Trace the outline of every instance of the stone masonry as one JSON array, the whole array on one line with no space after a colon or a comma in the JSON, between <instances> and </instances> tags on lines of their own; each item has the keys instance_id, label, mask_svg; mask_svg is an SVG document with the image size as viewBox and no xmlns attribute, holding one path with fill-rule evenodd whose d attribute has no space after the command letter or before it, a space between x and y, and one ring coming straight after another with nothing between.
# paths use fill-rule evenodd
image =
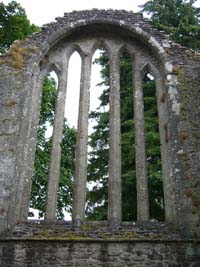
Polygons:
<instances>
[{"instance_id":1,"label":"stone masonry","mask_svg":"<svg viewBox=\"0 0 200 267\"><path fill-rule=\"evenodd\" d=\"M109 99L110 105L109 132L110 147L109 155L108 222L111 227L119 227L121 223L121 186L120 107L119 58L123 50L127 50L133 59L133 95L136 139L137 208L138 222L147 222L149 218L149 207L144 128L142 80L145 73L149 72L155 77L161 149L165 206L165 220L176 228L181 234L181 243L173 242L155 241L119 242L85 243L57 241L56 246L55 266L132 266L145 266L153 261L152 266L199 266L199 244L197 240L200 236L200 88L200 55L171 41L166 35L153 29L148 21L138 14L121 10L90 10L68 13L54 22L43 26L42 31L21 41L15 41L6 55L0 56L0 220L2 266L48 266L54 245L52 241L46 241L42 260L37 257L43 241L19 240L11 234L16 225L26 223L29 206L37 130L39 118L43 79L50 71L55 71L58 77L58 95L54 125L45 222L54 224L57 199L57 191L60 163L60 144L62 136L63 122L69 58L75 50L80 54L82 61L78 128L76 150L76 163L72 217L74 225L81 226L84 222L84 210L86 198L87 158L88 124L89 94L92 56L97 48L104 47L110 58L110 92ZM116 260L118 254L122 255ZM62 261L67 261L66 265Z\"/></svg>"}]
</instances>

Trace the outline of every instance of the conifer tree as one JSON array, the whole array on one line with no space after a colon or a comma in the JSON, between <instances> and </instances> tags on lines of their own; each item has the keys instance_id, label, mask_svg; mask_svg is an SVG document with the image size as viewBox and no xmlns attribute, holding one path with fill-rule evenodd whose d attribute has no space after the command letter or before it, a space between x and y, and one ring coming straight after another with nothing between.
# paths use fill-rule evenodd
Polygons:
<instances>
[{"instance_id":1,"label":"conifer tree","mask_svg":"<svg viewBox=\"0 0 200 267\"><path fill-rule=\"evenodd\" d=\"M107 56L103 50L100 58L95 62L102 65L102 71L101 73L103 81L100 85L104 85L105 89L100 97L101 103L98 111L90 113L90 116L98 122L94 128L94 131L90 137L90 147L88 173L88 180L97 182L92 191L88 193L87 215L89 219L103 220L107 219L107 198L108 172L109 129L109 112L101 108L109 105L109 62ZM124 221L136 220L137 215L136 206L137 208L135 157L135 145L134 124L133 101L132 66L132 60L129 54L125 51L121 56L120 65L120 89L121 107L120 111L121 115L121 159L122 169L121 173L122 183L122 216ZM146 138L147 149L149 185L150 189L150 213L152 218L163 219L164 215L163 204L162 176L161 169L160 142L158 126L158 121L157 108L155 94L155 83L146 75L143 83L145 110L145 129L147 133Z\"/></svg>"},{"instance_id":2,"label":"conifer tree","mask_svg":"<svg viewBox=\"0 0 200 267\"><path fill-rule=\"evenodd\" d=\"M150 0L145 3L141 8L143 13L147 13L150 17L152 23L158 30L162 30L169 34L170 38L184 46L197 50L200 50L200 7L195 7L196 0Z\"/></svg>"}]
</instances>

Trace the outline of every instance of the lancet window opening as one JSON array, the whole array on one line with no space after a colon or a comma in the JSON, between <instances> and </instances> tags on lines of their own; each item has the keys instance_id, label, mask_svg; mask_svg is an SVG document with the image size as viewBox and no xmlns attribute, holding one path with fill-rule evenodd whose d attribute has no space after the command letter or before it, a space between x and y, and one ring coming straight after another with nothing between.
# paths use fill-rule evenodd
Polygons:
<instances>
[{"instance_id":1,"label":"lancet window opening","mask_svg":"<svg viewBox=\"0 0 200 267\"><path fill-rule=\"evenodd\" d=\"M164 203L163 190L162 167L162 163L160 147L161 142L160 137L159 127L158 104L157 106L156 84L155 77L151 74L148 68L143 74L143 87L144 109L144 118L145 140L146 153L147 169L148 185L149 191L149 208L150 218L153 219L164 220Z\"/></svg>"},{"instance_id":2,"label":"lancet window opening","mask_svg":"<svg viewBox=\"0 0 200 267\"><path fill-rule=\"evenodd\" d=\"M69 59L68 74L67 90L66 94L65 111L65 117L70 127L72 127L77 128L78 120L78 109L79 105L80 87L81 67L82 61L81 56L78 50L77 49L70 55Z\"/></svg>"},{"instance_id":3,"label":"lancet window opening","mask_svg":"<svg viewBox=\"0 0 200 267\"><path fill-rule=\"evenodd\" d=\"M132 79L134 56L131 50L124 46L120 51L120 97L121 109L120 113L121 117L121 161L122 167L121 172L122 194L122 221L131 221L136 220L137 212L137 199L136 184L135 161L135 139L134 126L133 87L133 79Z\"/></svg>"},{"instance_id":4,"label":"lancet window opening","mask_svg":"<svg viewBox=\"0 0 200 267\"><path fill-rule=\"evenodd\" d=\"M65 108L67 89L68 73L69 61L74 51L72 49L68 52L66 57L61 64L61 72L59 78L60 84L59 88L57 101L56 106L56 113L54 125L54 129L52 142L51 153L51 159L49 176L48 183L48 191L46 205L45 219L48 221L54 221L56 217L57 204L58 200L57 198L58 192L58 187L60 175L61 155L61 145L63 136L64 122L65 112ZM77 142L78 144L78 137Z\"/></svg>"},{"instance_id":5,"label":"lancet window opening","mask_svg":"<svg viewBox=\"0 0 200 267\"><path fill-rule=\"evenodd\" d=\"M62 64L60 72L58 78L59 83L58 90L58 94L56 103L55 120L54 118L53 132L51 150L49 170L48 186L47 195L45 217L46 220L53 220L55 219L57 204L57 195L60 172L61 152L61 147L60 145L62 141L63 129L64 114L65 106L66 93L67 83L67 75L66 71L68 66L68 62Z\"/></svg>"},{"instance_id":6,"label":"lancet window opening","mask_svg":"<svg viewBox=\"0 0 200 267\"><path fill-rule=\"evenodd\" d=\"M30 202L30 210L29 214L31 218L35 213L31 211L33 206L37 207L44 210L45 208L47 193L46 186L47 188L47 178L49 175L49 164L51 163L45 160L50 158L50 146L53 132L53 128L55 116L55 105L57 100L58 86L58 70L55 65L51 65L41 74L42 94L42 102L40 110L40 115L37 136L38 136L37 140L35 156L35 172L33 173L32 184L32 192ZM44 216L43 212L39 211L39 218L43 218Z\"/></svg>"},{"instance_id":7,"label":"lancet window opening","mask_svg":"<svg viewBox=\"0 0 200 267\"><path fill-rule=\"evenodd\" d=\"M89 195L86 205L86 213L87 219L91 219L89 218L100 209L102 211L101 216L99 213L99 220L107 220L108 194L108 172L109 168L108 165L109 143L109 58L108 53L103 45L99 44L95 51L93 48L92 67L91 85L90 92L90 106L89 127L88 150L88 159L87 184ZM97 193L98 197L97 201L94 201L93 195ZM94 162L98 161L100 163L98 165ZM97 179L94 183L94 179L95 175ZM102 72L105 74L103 79ZM104 65L102 66L102 61L104 61Z\"/></svg>"}]
</instances>

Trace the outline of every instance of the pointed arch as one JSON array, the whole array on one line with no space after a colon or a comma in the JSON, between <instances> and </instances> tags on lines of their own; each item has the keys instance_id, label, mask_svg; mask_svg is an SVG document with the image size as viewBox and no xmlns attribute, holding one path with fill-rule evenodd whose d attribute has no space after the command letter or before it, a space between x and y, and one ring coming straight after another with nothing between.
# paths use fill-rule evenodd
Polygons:
<instances>
[{"instance_id":1,"label":"pointed arch","mask_svg":"<svg viewBox=\"0 0 200 267\"><path fill-rule=\"evenodd\" d=\"M161 77L157 68L150 62L146 62L140 69L141 73L142 78L143 77L148 73L150 73L154 78L155 76L155 81L156 79L160 79L160 77Z\"/></svg>"},{"instance_id":2,"label":"pointed arch","mask_svg":"<svg viewBox=\"0 0 200 267\"><path fill-rule=\"evenodd\" d=\"M68 59L68 75L67 90L65 108L65 116L67 119L68 123L72 126L76 128L77 127L79 103L80 88L81 70L83 62L82 55L83 57L83 52L79 46L77 45L73 45L75 46L69 48L67 57ZM74 111L73 116L71 116L71 110L74 109ZM73 117L74 117L74 123L77 123L73 125L73 121L71 117Z\"/></svg>"},{"instance_id":3,"label":"pointed arch","mask_svg":"<svg viewBox=\"0 0 200 267\"><path fill-rule=\"evenodd\" d=\"M109 45L106 41L107 40L101 39L98 40L94 43L92 49L91 48L91 53L93 56L96 51L97 50L103 48L106 52L109 58L110 58L111 52L112 51L110 46Z\"/></svg>"},{"instance_id":4,"label":"pointed arch","mask_svg":"<svg viewBox=\"0 0 200 267\"><path fill-rule=\"evenodd\" d=\"M147 62L140 68L142 80L146 74L150 73L155 79L155 85L157 106L159 126L160 144L162 168L162 176L163 184L165 212L165 220L168 221L172 218L174 217L174 213L175 213L173 205L171 201L170 200L172 194L173 196L172 188L169 187L169 184L173 184L172 183L170 175L170 169L171 169L168 157L168 143L169 139L168 118L168 108L166 102L166 86L164 86L164 82L161 74L159 70L150 62Z\"/></svg>"},{"instance_id":5,"label":"pointed arch","mask_svg":"<svg viewBox=\"0 0 200 267\"><path fill-rule=\"evenodd\" d=\"M135 55L132 47L128 44L124 44L120 47L119 52L119 56L123 54L125 52L127 52L132 58L133 60L135 56Z\"/></svg>"},{"instance_id":6,"label":"pointed arch","mask_svg":"<svg viewBox=\"0 0 200 267\"><path fill-rule=\"evenodd\" d=\"M40 79L43 80L45 76L46 76L50 73L54 71L57 76L58 78L61 72L61 68L60 64L55 62L51 62L44 66L43 67L41 70L40 75Z\"/></svg>"},{"instance_id":7,"label":"pointed arch","mask_svg":"<svg viewBox=\"0 0 200 267\"><path fill-rule=\"evenodd\" d=\"M71 45L70 43L66 50L64 54L64 58L67 58L69 62L70 58L74 52L77 52L81 58L82 60L84 56L84 53L82 49L79 44L75 43L72 43Z\"/></svg>"}]
</instances>

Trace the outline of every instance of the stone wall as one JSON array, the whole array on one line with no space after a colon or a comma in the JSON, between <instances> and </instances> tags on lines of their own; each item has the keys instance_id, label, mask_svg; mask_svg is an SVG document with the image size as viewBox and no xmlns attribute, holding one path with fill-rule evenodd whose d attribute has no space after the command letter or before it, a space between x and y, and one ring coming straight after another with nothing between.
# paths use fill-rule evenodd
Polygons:
<instances>
[{"instance_id":1,"label":"stone wall","mask_svg":"<svg viewBox=\"0 0 200 267\"><path fill-rule=\"evenodd\" d=\"M78 267L82 266L89 267L130 267L134 266L143 267L149 266L154 267L200 267L200 243L187 242L182 241L178 242L156 241L147 241L143 240L137 241L100 241L102 242L93 240L89 241L62 241L64 240L57 241L53 240L49 241L42 240L38 241L32 241L26 240L22 241L18 240L13 241L9 240L4 242L0 241L0 267L46 267L50 266L59 267L65 266L74 267Z\"/></svg>"},{"instance_id":2,"label":"stone wall","mask_svg":"<svg viewBox=\"0 0 200 267\"><path fill-rule=\"evenodd\" d=\"M185 232L192 228L194 235L199 235L200 215L200 166L199 162L200 156L200 90L199 83L200 85L199 58L197 54L192 56L186 52L186 53L180 55L176 54L176 63L175 71L177 74L178 81L177 91L180 103L180 112L177 121L173 119L170 124L173 130L171 130L171 137L176 153L171 153L171 156L174 160L174 168L175 172L174 175L176 182L175 181L176 194L176 201L178 204L177 211L181 221L185 221L182 227ZM181 50L181 46L176 48L175 53ZM191 209L191 213L187 212Z\"/></svg>"},{"instance_id":3,"label":"stone wall","mask_svg":"<svg viewBox=\"0 0 200 267\"><path fill-rule=\"evenodd\" d=\"M159 111L164 113L160 125L162 140L164 140L163 149L165 155L163 165L166 171L164 187L167 218L179 227L185 235L196 237L200 236L200 183L199 170L200 153L200 122L200 55L193 52L170 41L167 36L153 29L148 21L144 19L138 14L124 11L102 10L92 10L88 11L74 12L67 14L62 18L58 18L56 22L44 26L41 32L21 42L15 42L7 55L0 56L0 196L0 231L6 231L19 222L26 220L29 202L34 158L35 143L39 114L41 94L41 81L44 73L52 63L61 63L50 61L54 59L58 60L57 54L64 45L79 38L86 39L98 33L101 39L112 35L124 42L129 42L140 48L140 52L158 70L159 90L158 100L159 106L163 106ZM148 51L149 59L143 52ZM142 62L148 66L149 62Z\"/></svg>"}]
</instances>

